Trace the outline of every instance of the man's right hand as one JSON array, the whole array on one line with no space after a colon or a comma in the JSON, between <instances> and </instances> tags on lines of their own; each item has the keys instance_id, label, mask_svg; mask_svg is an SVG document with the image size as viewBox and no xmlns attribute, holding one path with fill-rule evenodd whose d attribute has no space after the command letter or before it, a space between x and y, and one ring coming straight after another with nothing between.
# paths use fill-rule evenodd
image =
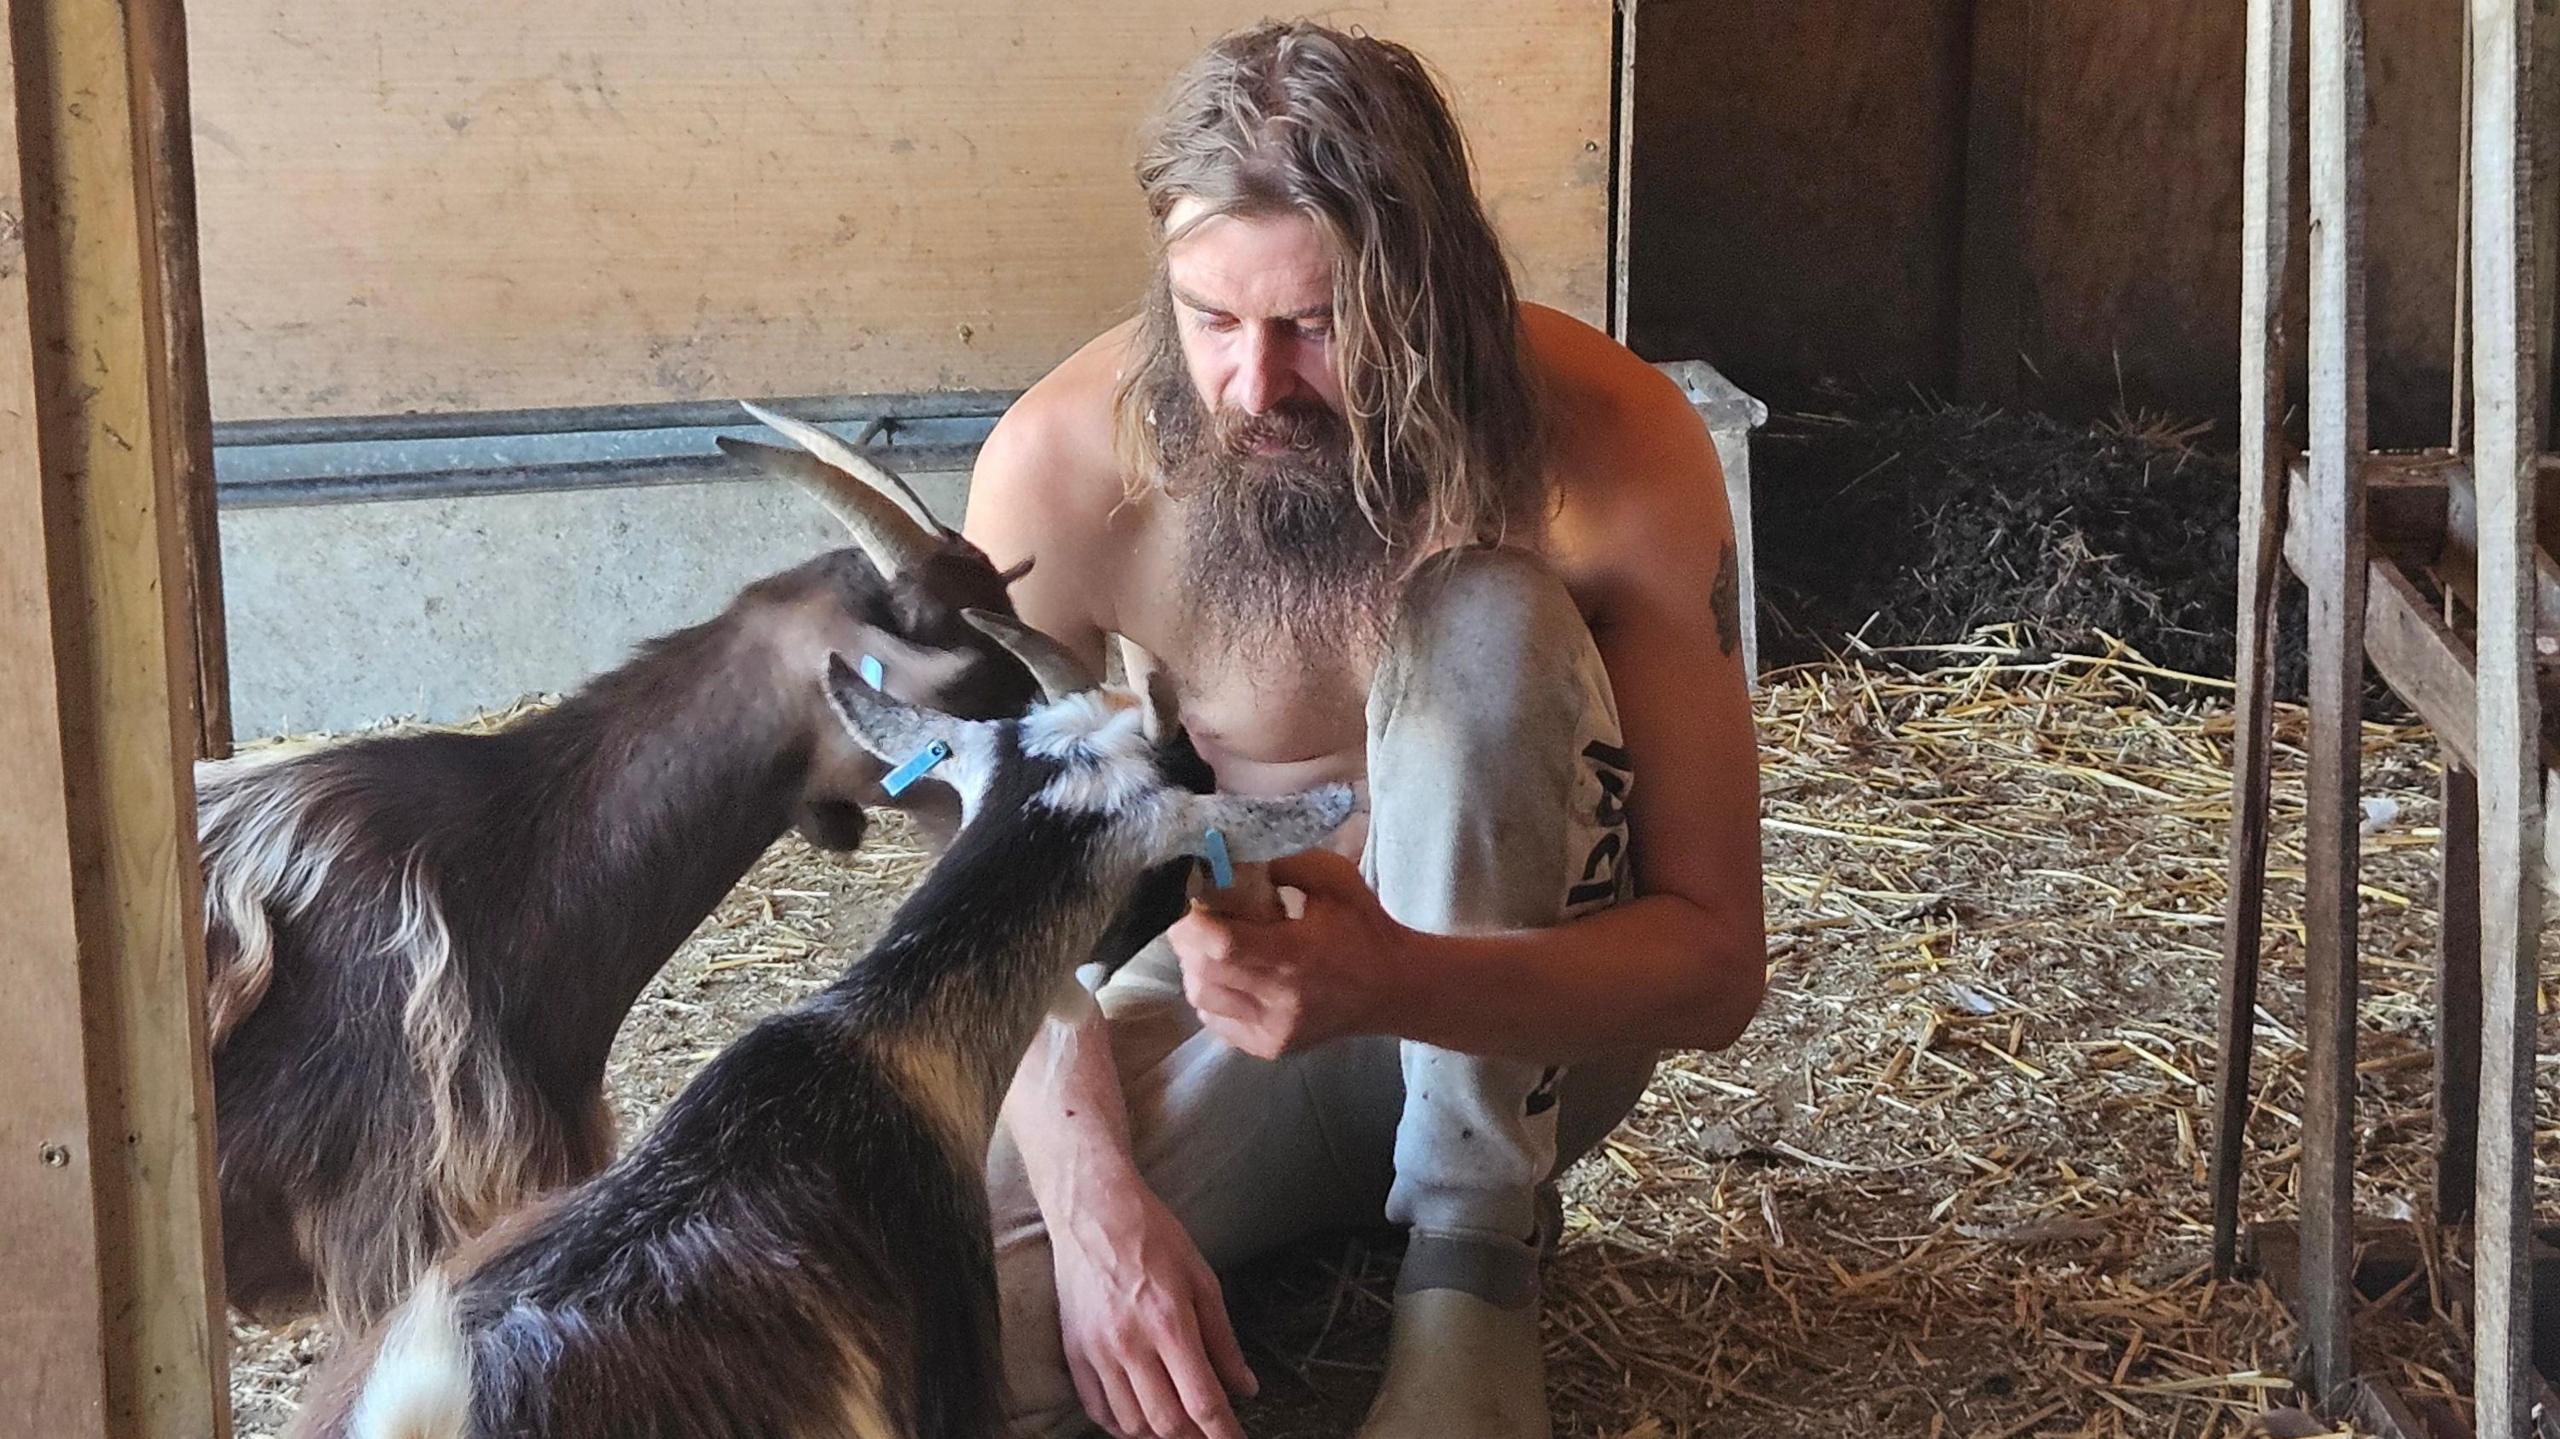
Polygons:
<instances>
[{"instance_id":1,"label":"man's right hand","mask_svg":"<svg viewBox=\"0 0 2560 1439\"><path fill-rule=\"evenodd\" d=\"M1133 1170L1107 1179L1087 1178L1048 1213L1065 1356L1086 1415L1118 1439L1244 1439L1226 1393L1251 1396L1258 1387L1234 1336L1216 1276L1178 1220Z\"/></svg>"}]
</instances>

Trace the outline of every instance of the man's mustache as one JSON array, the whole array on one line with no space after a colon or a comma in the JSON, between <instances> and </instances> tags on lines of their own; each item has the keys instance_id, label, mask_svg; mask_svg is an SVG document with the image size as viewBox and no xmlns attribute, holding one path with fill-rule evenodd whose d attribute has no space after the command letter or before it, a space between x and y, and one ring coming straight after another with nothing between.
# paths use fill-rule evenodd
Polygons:
<instances>
[{"instance_id":1,"label":"man's mustache","mask_svg":"<svg viewBox=\"0 0 2560 1439\"><path fill-rule=\"evenodd\" d=\"M1230 456L1245 458L1275 444L1298 452L1339 448L1344 431L1339 417L1319 403L1287 402L1258 415L1222 408L1214 412L1215 435L1220 448Z\"/></svg>"}]
</instances>

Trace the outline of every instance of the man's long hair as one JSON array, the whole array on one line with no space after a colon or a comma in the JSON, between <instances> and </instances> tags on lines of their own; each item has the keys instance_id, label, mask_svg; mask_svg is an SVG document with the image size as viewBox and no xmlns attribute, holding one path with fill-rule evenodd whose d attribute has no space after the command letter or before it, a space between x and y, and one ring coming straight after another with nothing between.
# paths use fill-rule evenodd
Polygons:
<instances>
[{"instance_id":1,"label":"man's long hair","mask_svg":"<svg viewBox=\"0 0 2560 1439\"><path fill-rule=\"evenodd\" d=\"M1535 384L1524 359L1517 294L1499 241L1474 192L1467 149L1446 101L1418 55L1392 42L1298 22L1263 24L1224 36L1179 75L1146 126L1136 172L1157 236L1154 272L1114 402L1118 444L1137 487L1160 483L1167 469L1164 439L1151 417L1174 379L1187 386L1165 264L1165 248L1207 217L1303 214L1317 226L1334 258L1333 350L1344 402L1351 482L1360 511L1392 554L1410 562L1415 544L1495 541L1545 520L1544 424ZM1168 214L1185 198L1204 207L1182 232L1167 233Z\"/></svg>"}]
</instances>

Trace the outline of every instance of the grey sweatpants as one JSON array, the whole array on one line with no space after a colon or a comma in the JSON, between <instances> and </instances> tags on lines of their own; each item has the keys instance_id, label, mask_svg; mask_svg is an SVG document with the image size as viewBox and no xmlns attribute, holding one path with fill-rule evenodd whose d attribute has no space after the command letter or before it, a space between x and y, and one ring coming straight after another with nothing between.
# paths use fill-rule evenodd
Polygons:
<instances>
[{"instance_id":1,"label":"grey sweatpants","mask_svg":"<svg viewBox=\"0 0 2560 1439\"><path fill-rule=\"evenodd\" d=\"M1632 1109L1655 1065L1651 1051L1554 1072L1534 1063L1471 1056L1386 1036L1345 1039L1271 1062L1242 1054L1206 1032L1184 998L1178 961L1159 937L1100 991L1139 1171L1220 1270L1308 1234L1386 1219L1427 1232L1528 1239L1536 1223L1536 1187L1589 1150ZM1477 548L1441 556L1413 580L1369 696L1367 758L1370 822L1362 869L1388 911L1403 924L1434 934L1544 927L1616 903L1631 885L1625 803L1633 781L1610 688L1593 641L1566 589L1539 560L1516 551ZM1031 1436L1082 1432L1084 1422L1063 1355L1049 1243L1012 1142L1000 1129L988 1165L1015 1432Z\"/></svg>"}]
</instances>

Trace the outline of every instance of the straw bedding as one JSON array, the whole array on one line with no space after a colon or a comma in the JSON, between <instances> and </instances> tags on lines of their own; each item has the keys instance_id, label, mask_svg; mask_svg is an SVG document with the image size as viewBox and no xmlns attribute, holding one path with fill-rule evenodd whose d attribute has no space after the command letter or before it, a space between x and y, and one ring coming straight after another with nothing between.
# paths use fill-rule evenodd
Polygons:
<instances>
[{"instance_id":1,"label":"straw bedding","mask_svg":"<svg viewBox=\"0 0 2560 1439\"><path fill-rule=\"evenodd\" d=\"M1548 1289L1547 1336L1561 1433L1627 1439L1694 1434L2223 1435L2291 1402L2282 1312L2258 1284L2213 1284L2204 1272L2207 1094L2228 805L2227 698L2101 639L2102 654L2018 658L2023 635L1991 629L1963 644L1797 668L1767 676L1760 699L1771 989L1763 1014L1732 1051L1672 1058L1631 1122L1569 1178L1569 1233ZM925 862L906 830L888 822L850 863L787 841L766 858L648 990L617 1045L610 1090L634 1131L725 1038L825 980L864 943ZM2434 748L2415 728L2368 725L2359 1210L2426 1218L2435 791ZM1265 1393L1247 1412L1259 1436L1341 1434L1356 1420L1379 1361L1394 1255L1376 1236L1343 1236L1275 1257L1229 1280ZM2248 1204L2259 1218L2289 1213L2300 1113L2300 713L2280 714L2275 871ZM233 1383L243 1437L277 1432L316 1352L310 1333L243 1328ZM2434 1325L2376 1313L2377 1353L2411 1393L2452 1393L2467 1366ZM2453 1292L2423 1285L2399 1297L2396 1312Z\"/></svg>"}]
</instances>

